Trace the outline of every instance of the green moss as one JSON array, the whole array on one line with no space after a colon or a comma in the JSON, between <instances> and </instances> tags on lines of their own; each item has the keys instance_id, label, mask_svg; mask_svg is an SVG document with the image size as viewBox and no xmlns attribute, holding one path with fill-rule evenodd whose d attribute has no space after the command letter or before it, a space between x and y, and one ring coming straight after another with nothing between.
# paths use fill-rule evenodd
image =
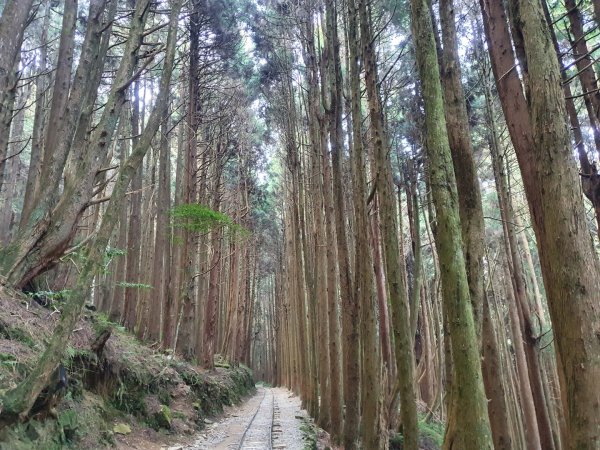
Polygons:
<instances>
[{"instance_id":1,"label":"green moss","mask_svg":"<svg viewBox=\"0 0 600 450\"><path fill-rule=\"evenodd\" d=\"M156 430L162 429L170 429L172 421L172 415L171 411L167 405L161 405L159 411L155 412L149 421L149 425Z\"/></svg>"},{"instance_id":2,"label":"green moss","mask_svg":"<svg viewBox=\"0 0 600 450\"><path fill-rule=\"evenodd\" d=\"M173 366L178 372L186 384L190 387L197 398L198 410L201 415L215 415L223 411L223 405L231 405L239 401L241 397L254 389L254 384L250 370L244 367L240 367L227 370L228 376L218 378L198 373L189 366L185 364L174 364Z\"/></svg>"},{"instance_id":3,"label":"green moss","mask_svg":"<svg viewBox=\"0 0 600 450\"><path fill-rule=\"evenodd\" d=\"M314 424L311 420L307 418L302 418L302 425L299 427L303 435L304 444L303 445L303 450L317 450L317 432L316 428Z\"/></svg>"},{"instance_id":4,"label":"green moss","mask_svg":"<svg viewBox=\"0 0 600 450\"><path fill-rule=\"evenodd\" d=\"M76 439L79 427L78 417L77 413L73 410L67 410L62 412L57 419L59 430L61 434L61 441L66 442L71 442Z\"/></svg>"},{"instance_id":5,"label":"green moss","mask_svg":"<svg viewBox=\"0 0 600 450\"><path fill-rule=\"evenodd\" d=\"M423 416L419 418L419 448L430 450L438 449L442 447L444 436L444 424L436 421L426 421ZM393 433L389 439L389 446L390 450L399 450L403 449L403 437L401 433Z\"/></svg>"},{"instance_id":6,"label":"green moss","mask_svg":"<svg viewBox=\"0 0 600 450\"><path fill-rule=\"evenodd\" d=\"M78 448L74 444L81 435L81 428L77 412L72 410L67 410L60 413L57 420L47 420L42 422L37 420L31 420L24 424L19 424L10 428L5 428L0 435L0 450L56 450L68 448Z\"/></svg>"},{"instance_id":7,"label":"green moss","mask_svg":"<svg viewBox=\"0 0 600 450\"><path fill-rule=\"evenodd\" d=\"M171 397L170 393L168 389L159 389L157 396L160 402L168 406L171 402Z\"/></svg>"},{"instance_id":8,"label":"green moss","mask_svg":"<svg viewBox=\"0 0 600 450\"><path fill-rule=\"evenodd\" d=\"M145 416L147 412L144 399L148 392L141 386L135 383L129 383L121 381L118 388L112 397L112 405L117 409L138 416Z\"/></svg>"},{"instance_id":9,"label":"green moss","mask_svg":"<svg viewBox=\"0 0 600 450\"><path fill-rule=\"evenodd\" d=\"M36 348L36 343L30 333L23 329L15 327L1 321L0 322L0 337L5 339L14 340L18 341L33 349Z\"/></svg>"}]
</instances>

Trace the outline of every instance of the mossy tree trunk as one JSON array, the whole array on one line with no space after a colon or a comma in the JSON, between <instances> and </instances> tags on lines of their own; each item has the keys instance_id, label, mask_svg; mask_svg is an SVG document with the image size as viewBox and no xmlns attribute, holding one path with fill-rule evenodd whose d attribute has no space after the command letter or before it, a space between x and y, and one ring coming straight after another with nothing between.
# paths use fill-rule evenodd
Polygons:
<instances>
[{"instance_id":1,"label":"mossy tree trunk","mask_svg":"<svg viewBox=\"0 0 600 450\"><path fill-rule=\"evenodd\" d=\"M458 49L455 19L455 0L440 0L440 13L443 48L442 57L442 82L444 94L446 126L456 178L465 262L469 286L469 292L478 336L482 343L482 310L485 298L483 258L484 254L485 232L482 202L479 181L474 161L465 96L461 80L461 72ZM509 423L503 423L500 419L507 418L507 411L492 411L491 408L506 408L506 404L503 400L496 398L494 403L488 404L488 414L496 419L491 422L493 436L503 436ZM491 369L484 366L495 363L492 354L491 358L482 358L482 371L485 381L486 390L501 391L502 378L495 375ZM486 342L488 354L492 352L494 323L488 317Z\"/></svg>"},{"instance_id":2,"label":"mossy tree trunk","mask_svg":"<svg viewBox=\"0 0 600 450\"><path fill-rule=\"evenodd\" d=\"M103 166L126 98L126 94L137 58L142 39L141 32L136 36L137 22L132 29L131 38L115 75L115 79L100 118L93 130L89 133L98 87L101 83L103 64L108 50L112 19L116 12L116 2L112 2L107 10L106 0L95 0L90 3L86 36L82 45L80 60L69 96L69 104L60 126L61 137L58 141L47 177L40 181L40 193L36 197L29 219L20 225L17 235L8 246L0 250L0 272L5 275L9 284L16 288L22 289L38 275L52 267L68 248L75 234L77 222L85 210L89 207L97 174ZM142 17L136 16L133 20L139 22ZM63 190L58 188L63 179Z\"/></svg>"},{"instance_id":3,"label":"mossy tree trunk","mask_svg":"<svg viewBox=\"0 0 600 450\"><path fill-rule=\"evenodd\" d=\"M172 0L168 35L161 79L155 106L137 144L133 150L131 155L121 166L113 191L97 233L84 249L85 262L79 274L65 306L61 313L61 317L44 352L32 370L18 386L2 396L2 411L0 415L0 424L26 418L31 407L42 390L46 385L52 373L61 360L68 340L80 316L82 307L88 298L93 280L102 266L106 250L115 225L118 221L119 213L124 204L125 195L130 182L141 163L159 127L162 115L162 108L158 106L168 101L169 87L175 58L178 26L178 17L181 6L181 0ZM130 39L135 41L135 35L143 33L148 2L140 1L136 6L134 17L139 19L132 24ZM128 48L132 43L128 41Z\"/></svg>"},{"instance_id":4,"label":"mossy tree trunk","mask_svg":"<svg viewBox=\"0 0 600 450\"><path fill-rule=\"evenodd\" d=\"M477 334L470 300L468 280L465 265L457 191L444 115L443 100L433 29L427 0L411 0L412 29L425 109L426 142L430 180L437 221L436 243L441 269L443 301L451 345L454 379L461 381L453 384L455 408L450 413L456 427L445 436L444 447L448 449L492 449L492 439L487 410L487 403L483 384Z\"/></svg>"},{"instance_id":5,"label":"mossy tree trunk","mask_svg":"<svg viewBox=\"0 0 600 450\"><path fill-rule=\"evenodd\" d=\"M368 193L365 155L367 150L364 146L362 132L363 117L361 107L360 72L359 66L360 56L360 42L357 30L357 21L361 26L361 35L364 28L370 29L370 21L363 15L364 2L348 1L348 37L352 128L351 151L353 194L355 246L354 263L354 291L356 295L356 301L360 306L360 336L362 355L362 414L361 418L362 444L366 449L379 449L386 445L387 435L380 430L387 430L387 424L381 422L386 418L380 411L379 404L383 391L380 363L382 353L378 335L378 306L375 294L374 274L369 235L369 220L367 207ZM372 129L376 139L383 137L376 134L383 129L374 129L376 121L371 110ZM392 203L391 214L395 215L393 204L393 194L388 198ZM378 92L369 91L369 95L378 95ZM414 377L409 375L408 381L412 383ZM412 354L407 362L411 364ZM393 233L396 234L396 228L392 227ZM370 34L364 38L371 40ZM375 62L371 53L371 63ZM410 440L405 438L405 446ZM368 51L373 51L371 46ZM366 20L366 24L361 23Z\"/></svg>"},{"instance_id":6,"label":"mossy tree trunk","mask_svg":"<svg viewBox=\"0 0 600 450\"><path fill-rule=\"evenodd\" d=\"M381 232L386 273L387 287L389 295L388 300L391 306L391 320L394 339L395 353L399 390L402 427L406 449L416 449L418 445L418 425L417 420L414 357L410 323L408 299L400 255L401 255L397 228L395 199L388 139L384 125L383 114L378 83L377 67L371 18L365 0L358 0L356 12L348 14L350 21L352 16L358 14L360 21L360 40L362 48L361 54L352 52L352 42L350 42L351 58L358 67L358 58L360 54L363 60L375 165L377 189L377 197L380 208ZM353 109L359 109L359 86L355 83L353 87L357 103L353 105ZM360 127L360 115L354 120L355 127ZM360 136L354 136L355 143L360 140ZM349 22L349 33L354 25Z\"/></svg>"},{"instance_id":7,"label":"mossy tree trunk","mask_svg":"<svg viewBox=\"0 0 600 450\"><path fill-rule=\"evenodd\" d=\"M332 197L335 213L335 231L337 246L342 317L343 353L343 393L345 409L344 431L342 436L344 448L350 450L358 448L360 416L360 393L359 389L361 376L359 343L360 305L352 288L352 280L346 223L346 200L344 194L342 171L343 147L342 111L343 107L340 53L340 43L338 35L337 6L334 2L326 2L326 42L328 55L327 64L327 77L329 85L329 103L327 107L329 114L329 144L331 151ZM329 320L333 319L330 312Z\"/></svg>"},{"instance_id":8,"label":"mossy tree trunk","mask_svg":"<svg viewBox=\"0 0 600 450\"><path fill-rule=\"evenodd\" d=\"M504 112L521 171L539 251L540 260L553 326L562 391L566 398L566 413L569 449L590 449L598 447L600 440L600 392L597 388L597 381L600 377L600 342L596 334L600 326L600 313L597 306L600 301L600 265L588 231L578 177L572 154L559 67L540 1L518 1L519 21L522 31L529 78L528 98L525 98L518 74L513 70L514 56L502 6L493 1L481 0L482 7L494 73Z\"/></svg>"},{"instance_id":9,"label":"mossy tree trunk","mask_svg":"<svg viewBox=\"0 0 600 450\"><path fill-rule=\"evenodd\" d=\"M17 71L24 34L33 5L33 0L8 0L4 6L0 20L0 188L2 187L4 178L5 160L7 153L12 119L14 113L13 109L18 79Z\"/></svg>"}]
</instances>

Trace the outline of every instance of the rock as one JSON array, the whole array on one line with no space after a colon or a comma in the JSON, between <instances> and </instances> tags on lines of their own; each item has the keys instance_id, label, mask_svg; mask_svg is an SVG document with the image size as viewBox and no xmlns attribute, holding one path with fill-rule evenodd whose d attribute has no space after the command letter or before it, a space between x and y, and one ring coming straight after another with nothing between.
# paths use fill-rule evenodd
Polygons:
<instances>
[{"instance_id":1,"label":"rock","mask_svg":"<svg viewBox=\"0 0 600 450\"><path fill-rule=\"evenodd\" d=\"M170 409L165 405L161 405L159 410L154 413L154 419L158 428L171 429L172 417Z\"/></svg>"},{"instance_id":2,"label":"rock","mask_svg":"<svg viewBox=\"0 0 600 450\"><path fill-rule=\"evenodd\" d=\"M125 435L131 433L131 429L130 426L124 423L118 423L120 424L116 424L113 428L113 432L119 434Z\"/></svg>"},{"instance_id":3,"label":"rock","mask_svg":"<svg viewBox=\"0 0 600 450\"><path fill-rule=\"evenodd\" d=\"M171 433L178 435L190 435L195 433L195 429L189 426L183 419L173 418L171 425Z\"/></svg>"}]
</instances>

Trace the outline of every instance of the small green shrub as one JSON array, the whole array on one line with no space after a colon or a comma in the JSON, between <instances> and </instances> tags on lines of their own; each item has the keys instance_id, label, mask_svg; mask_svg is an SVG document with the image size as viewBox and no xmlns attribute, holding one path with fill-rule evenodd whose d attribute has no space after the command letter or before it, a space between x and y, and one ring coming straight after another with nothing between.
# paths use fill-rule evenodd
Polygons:
<instances>
[{"instance_id":1,"label":"small green shrub","mask_svg":"<svg viewBox=\"0 0 600 450\"><path fill-rule=\"evenodd\" d=\"M171 212L174 227L183 228L194 233L206 233L214 229L220 228L224 228L230 233L234 235L244 235L249 232L243 227L235 223L232 218L225 214L200 204L183 204L175 207Z\"/></svg>"}]
</instances>

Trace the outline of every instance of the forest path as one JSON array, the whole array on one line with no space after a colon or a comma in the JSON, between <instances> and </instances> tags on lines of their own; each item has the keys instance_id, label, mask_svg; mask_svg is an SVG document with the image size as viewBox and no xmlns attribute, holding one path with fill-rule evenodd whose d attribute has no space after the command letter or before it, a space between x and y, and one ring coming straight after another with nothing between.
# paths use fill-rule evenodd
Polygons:
<instances>
[{"instance_id":1,"label":"forest path","mask_svg":"<svg viewBox=\"0 0 600 450\"><path fill-rule=\"evenodd\" d=\"M303 434L301 430L302 420L307 417L306 411L302 410L300 399L284 388L271 388L259 387L255 395L242 404L228 409L223 417L214 423L208 425L207 428L193 444L182 448L189 450L270 450L300 450L304 448Z\"/></svg>"}]
</instances>

